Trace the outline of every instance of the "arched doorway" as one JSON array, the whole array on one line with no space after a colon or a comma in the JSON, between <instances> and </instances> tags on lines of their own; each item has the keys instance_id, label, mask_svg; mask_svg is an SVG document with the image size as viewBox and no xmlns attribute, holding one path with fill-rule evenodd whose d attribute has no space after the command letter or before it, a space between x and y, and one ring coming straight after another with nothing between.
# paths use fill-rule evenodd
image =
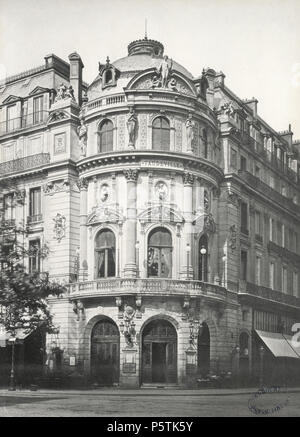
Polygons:
<instances>
[{"instance_id":1,"label":"arched doorway","mask_svg":"<svg viewBox=\"0 0 300 437\"><path fill-rule=\"evenodd\" d=\"M210 334L208 326L205 322L203 322L199 330L198 337L198 374L205 377L209 372L210 368Z\"/></svg>"},{"instance_id":2,"label":"arched doorway","mask_svg":"<svg viewBox=\"0 0 300 437\"><path fill-rule=\"evenodd\" d=\"M142 383L177 383L177 334L173 325L169 322L165 320L154 320L147 325L143 330L142 343Z\"/></svg>"},{"instance_id":3,"label":"arched doorway","mask_svg":"<svg viewBox=\"0 0 300 437\"><path fill-rule=\"evenodd\" d=\"M96 323L92 331L91 338L91 377L97 382L102 385L110 385L119 382L119 345L120 341L118 328L114 322L108 319L104 319Z\"/></svg>"}]
</instances>

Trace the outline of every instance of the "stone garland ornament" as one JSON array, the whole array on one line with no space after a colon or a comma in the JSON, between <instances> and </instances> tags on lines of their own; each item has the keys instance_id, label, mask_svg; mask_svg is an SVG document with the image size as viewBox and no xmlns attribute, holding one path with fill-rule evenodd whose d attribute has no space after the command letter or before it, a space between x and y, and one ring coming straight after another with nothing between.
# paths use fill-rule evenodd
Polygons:
<instances>
[{"instance_id":1,"label":"stone garland ornament","mask_svg":"<svg viewBox=\"0 0 300 437\"><path fill-rule=\"evenodd\" d=\"M229 231L229 246L232 250L233 252L236 248L237 238L237 231L235 223L234 225L230 226Z\"/></svg>"},{"instance_id":2,"label":"stone garland ornament","mask_svg":"<svg viewBox=\"0 0 300 437\"><path fill-rule=\"evenodd\" d=\"M222 113L231 117L233 117L236 111L232 102L233 101L230 101L223 104L220 109L221 109Z\"/></svg>"},{"instance_id":3,"label":"stone garland ornament","mask_svg":"<svg viewBox=\"0 0 300 437\"><path fill-rule=\"evenodd\" d=\"M80 151L80 155L81 157L85 157L86 156L87 148L87 127L84 120L83 116L81 114L80 121L80 126L78 126L77 131L77 132L79 139Z\"/></svg>"},{"instance_id":4,"label":"stone garland ornament","mask_svg":"<svg viewBox=\"0 0 300 437\"><path fill-rule=\"evenodd\" d=\"M54 223L54 239L55 239L59 242L65 237L66 223L66 217L59 213L57 213L56 217L53 219Z\"/></svg>"},{"instance_id":5,"label":"stone garland ornament","mask_svg":"<svg viewBox=\"0 0 300 437\"><path fill-rule=\"evenodd\" d=\"M21 205L24 205L25 201L26 194L26 190L24 189L20 189L22 190L17 190L14 194L14 198L15 202Z\"/></svg>"},{"instance_id":6,"label":"stone garland ornament","mask_svg":"<svg viewBox=\"0 0 300 437\"><path fill-rule=\"evenodd\" d=\"M136 114L134 109L132 108L131 107L130 112L127 121L127 128L129 137L129 141L128 148L133 149L134 149L135 145L136 134L137 122L138 122Z\"/></svg>"}]
</instances>

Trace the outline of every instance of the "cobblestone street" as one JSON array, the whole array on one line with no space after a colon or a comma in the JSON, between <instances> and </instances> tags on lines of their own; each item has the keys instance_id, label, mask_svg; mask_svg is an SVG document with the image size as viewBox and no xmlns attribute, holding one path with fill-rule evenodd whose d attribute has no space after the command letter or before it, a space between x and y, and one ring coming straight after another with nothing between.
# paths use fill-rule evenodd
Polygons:
<instances>
[{"instance_id":1,"label":"cobblestone street","mask_svg":"<svg viewBox=\"0 0 300 437\"><path fill-rule=\"evenodd\" d=\"M213 416L251 416L300 416L300 389L288 392L255 394L254 389L227 390L121 390L116 389L108 390L104 389L89 391L59 391L41 390L37 392L31 392L26 390L11 392L0 390L0 417L26 417L30 416L65 417L73 416L84 417L101 416L118 417L127 416L166 417L174 416L181 417L194 416L198 417Z\"/></svg>"}]
</instances>

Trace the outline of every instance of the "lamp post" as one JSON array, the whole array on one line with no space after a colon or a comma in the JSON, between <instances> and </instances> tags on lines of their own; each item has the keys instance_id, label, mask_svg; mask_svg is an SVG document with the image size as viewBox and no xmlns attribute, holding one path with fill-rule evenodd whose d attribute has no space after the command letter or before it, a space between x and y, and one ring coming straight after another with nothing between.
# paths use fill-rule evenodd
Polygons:
<instances>
[{"instance_id":1,"label":"lamp post","mask_svg":"<svg viewBox=\"0 0 300 437\"><path fill-rule=\"evenodd\" d=\"M191 248L189 243L186 244L187 261L187 279L189 279L190 267L190 254Z\"/></svg>"},{"instance_id":2,"label":"lamp post","mask_svg":"<svg viewBox=\"0 0 300 437\"><path fill-rule=\"evenodd\" d=\"M14 391L16 390L15 379L15 347L16 337L11 337L9 340L12 346L11 363L11 370L10 374L9 391Z\"/></svg>"},{"instance_id":3,"label":"lamp post","mask_svg":"<svg viewBox=\"0 0 300 437\"><path fill-rule=\"evenodd\" d=\"M204 279L205 271L205 256L207 252L206 248L203 245L200 250L201 258L201 262L202 266L201 264L202 269L201 270L201 279L204 283L205 281L205 277Z\"/></svg>"},{"instance_id":4,"label":"lamp post","mask_svg":"<svg viewBox=\"0 0 300 437\"><path fill-rule=\"evenodd\" d=\"M263 386L263 382L264 364L264 347L262 346L261 345L259 349L260 355L260 375L259 380L260 388L264 387Z\"/></svg>"}]
</instances>

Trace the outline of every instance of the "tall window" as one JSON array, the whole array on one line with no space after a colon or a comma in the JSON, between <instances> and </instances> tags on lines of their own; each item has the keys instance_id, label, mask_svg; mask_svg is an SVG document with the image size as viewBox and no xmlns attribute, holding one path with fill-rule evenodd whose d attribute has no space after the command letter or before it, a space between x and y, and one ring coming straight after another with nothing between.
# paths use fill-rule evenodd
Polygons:
<instances>
[{"instance_id":1,"label":"tall window","mask_svg":"<svg viewBox=\"0 0 300 437\"><path fill-rule=\"evenodd\" d=\"M167 229L163 228L155 228L150 234L148 240L148 277L171 277L172 271L172 238L170 233Z\"/></svg>"},{"instance_id":2,"label":"tall window","mask_svg":"<svg viewBox=\"0 0 300 437\"><path fill-rule=\"evenodd\" d=\"M240 161L240 170L246 171L247 169L247 161L245 157L243 156L241 156Z\"/></svg>"},{"instance_id":3,"label":"tall window","mask_svg":"<svg viewBox=\"0 0 300 437\"><path fill-rule=\"evenodd\" d=\"M255 269L256 283L257 285L261 285L261 257L257 256L256 257L256 264Z\"/></svg>"},{"instance_id":4,"label":"tall window","mask_svg":"<svg viewBox=\"0 0 300 437\"><path fill-rule=\"evenodd\" d=\"M293 272L293 295L299 297L298 284L298 274L297 272Z\"/></svg>"},{"instance_id":5,"label":"tall window","mask_svg":"<svg viewBox=\"0 0 300 437\"><path fill-rule=\"evenodd\" d=\"M116 273L115 251L115 236L113 232L107 229L100 231L96 237L95 244L95 278L101 278L114 277Z\"/></svg>"},{"instance_id":6,"label":"tall window","mask_svg":"<svg viewBox=\"0 0 300 437\"><path fill-rule=\"evenodd\" d=\"M208 159L208 142L206 129L203 129L202 134L203 141L204 153L204 158Z\"/></svg>"},{"instance_id":7,"label":"tall window","mask_svg":"<svg viewBox=\"0 0 300 437\"><path fill-rule=\"evenodd\" d=\"M282 267L282 291L283 293L287 293L287 269L286 267Z\"/></svg>"},{"instance_id":8,"label":"tall window","mask_svg":"<svg viewBox=\"0 0 300 437\"><path fill-rule=\"evenodd\" d=\"M259 211L255 211L255 233L257 236L261 236L261 215Z\"/></svg>"},{"instance_id":9,"label":"tall window","mask_svg":"<svg viewBox=\"0 0 300 437\"><path fill-rule=\"evenodd\" d=\"M200 281L202 281L207 282L208 278L208 240L206 235L202 235L199 241L199 272L198 276Z\"/></svg>"},{"instance_id":10,"label":"tall window","mask_svg":"<svg viewBox=\"0 0 300 437\"><path fill-rule=\"evenodd\" d=\"M158 117L153 121L152 130L152 147L154 150L158 150L169 151L170 149L170 126L168 120L163 117Z\"/></svg>"},{"instance_id":11,"label":"tall window","mask_svg":"<svg viewBox=\"0 0 300 437\"><path fill-rule=\"evenodd\" d=\"M275 220L274 219L270 217L269 220L269 237L270 241L273 241L274 243L275 224Z\"/></svg>"},{"instance_id":12,"label":"tall window","mask_svg":"<svg viewBox=\"0 0 300 437\"><path fill-rule=\"evenodd\" d=\"M241 261L240 272L240 276L241 280L247 281L247 252L242 250L241 253Z\"/></svg>"},{"instance_id":13,"label":"tall window","mask_svg":"<svg viewBox=\"0 0 300 437\"><path fill-rule=\"evenodd\" d=\"M43 96L37 96L39 97L35 97L33 101L33 124L37 124L43 121Z\"/></svg>"},{"instance_id":14,"label":"tall window","mask_svg":"<svg viewBox=\"0 0 300 437\"><path fill-rule=\"evenodd\" d=\"M30 189L29 198L29 215L32 221L36 221L41 220L41 187L38 187Z\"/></svg>"},{"instance_id":15,"label":"tall window","mask_svg":"<svg viewBox=\"0 0 300 437\"><path fill-rule=\"evenodd\" d=\"M274 262L270 262L269 269L269 285L271 289L274 289L275 287L275 264Z\"/></svg>"},{"instance_id":16,"label":"tall window","mask_svg":"<svg viewBox=\"0 0 300 437\"><path fill-rule=\"evenodd\" d=\"M109 120L104 120L101 125L100 127L99 134L98 153L103 153L108 152L113 150L113 123Z\"/></svg>"},{"instance_id":17,"label":"tall window","mask_svg":"<svg viewBox=\"0 0 300 437\"><path fill-rule=\"evenodd\" d=\"M3 201L4 211L4 219L8 221L12 221L15 220L15 212L14 201L14 197L13 193L9 193L9 194L4 195Z\"/></svg>"},{"instance_id":18,"label":"tall window","mask_svg":"<svg viewBox=\"0 0 300 437\"><path fill-rule=\"evenodd\" d=\"M15 104L7 107L7 114L6 129L7 131L11 131L17 128L17 122L16 117L17 119L17 114L16 110L17 106Z\"/></svg>"},{"instance_id":19,"label":"tall window","mask_svg":"<svg viewBox=\"0 0 300 437\"><path fill-rule=\"evenodd\" d=\"M37 239L35 240L31 240L29 243L29 273L40 272L40 241L41 240Z\"/></svg>"},{"instance_id":20,"label":"tall window","mask_svg":"<svg viewBox=\"0 0 300 437\"><path fill-rule=\"evenodd\" d=\"M240 213L241 211L241 218L240 216L241 222L241 232L248 234L248 207L247 203L243 202L241 202L241 208Z\"/></svg>"}]
</instances>

